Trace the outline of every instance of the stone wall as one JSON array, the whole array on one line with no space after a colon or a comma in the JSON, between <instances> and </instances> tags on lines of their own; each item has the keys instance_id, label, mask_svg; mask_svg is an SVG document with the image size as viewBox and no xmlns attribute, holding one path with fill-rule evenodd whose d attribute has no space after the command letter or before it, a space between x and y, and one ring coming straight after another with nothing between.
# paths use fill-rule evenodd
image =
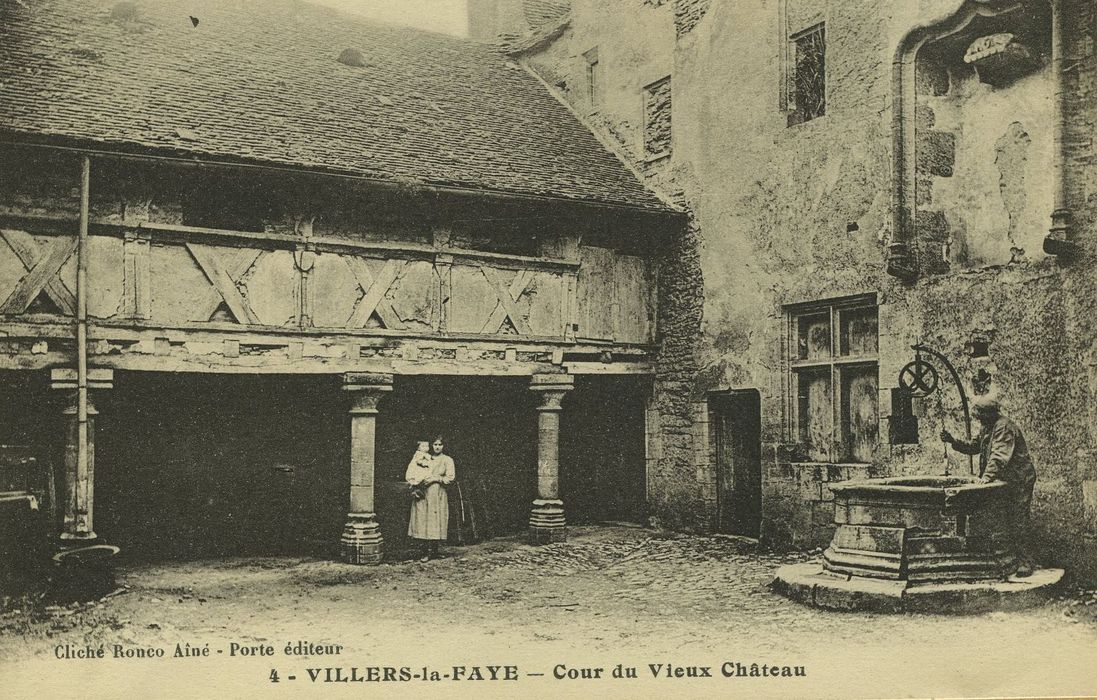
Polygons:
<instances>
[{"instance_id":1,"label":"stone wall","mask_svg":"<svg viewBox=\"0 0 1097 700\"><path fill-rule=\"evenodd\" d=\"M943 425L961 433L959 400L949 387L914 406L919 416L918 444L888 445L890 394L915 342L928 342L955 362L969 393L990 387L1001 394L1005 408L1026 431L1040 470L1034 509L1043 557L1085 573L1097 527L1094 449L1097 386L1092 239L1097 201L1097 169L1093 165L1096 12L1088 2L1066 0L1069 176L1075 235L1084 253L1071 263L1044 254L1041 244L1051 216L1051 76L1046 61L1009 86L987 87L970 70L920 71L917 121L917 223L914 246L924 264L921 279L907 285L886 274L885 259L891 231L892 60L901 38L915 26L946 20L965 6L960 0L804 2L713 3L691 0L662 4L623 0L612 3L575 2L569 29L543 50L523 57L533 69L556 76L562 95L658 189L689 206L695 225L664 261L660 333L665 345L655 394L662 448L651 472L650 499L660 522L700 530L714 525L715 471L704 461L709 433L696 407L710 391L754 387L761 392L764 489L762 538L774 545L816 546L830 539L830 482L853 477L942 471L946 453L936 435ZM786 304L873 294L879 305L879 410L881 442L868 465L806 463L792 427ZM826 28L826 114L789 127L787 96L790 35L822 20ZM642 87L666 74L673 82L673 153L654 165L642 157ZM596 45L607 88L599 110L584 104L582 54ZM967 461L949 453L951 471L967 470Z\"/></svg>"}]
</instances>

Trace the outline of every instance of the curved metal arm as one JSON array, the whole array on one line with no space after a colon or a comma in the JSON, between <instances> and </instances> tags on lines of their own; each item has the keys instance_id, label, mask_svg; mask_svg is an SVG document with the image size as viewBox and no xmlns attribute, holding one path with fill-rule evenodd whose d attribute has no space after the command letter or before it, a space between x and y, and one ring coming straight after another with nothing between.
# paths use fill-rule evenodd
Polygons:
<instances>
[{"instance_id":1,"label":"curved metal arm","mask_svg":"<svg viewBox=\"0 0 1097 700\"><path fill-rule=\"evenodd\" d=\"M911 345L911 348L917 352L924 352L931 355L940 360L949 372L953 379L960 397L965 421L966 438L969 443L972 438L971 420L968 397L964 389L962 381L957 371L951 363L945 356L933 349L922 343ZM970 473L974 474L973 456L968 454L969 466Z\"/></svg>"}]
</instances>

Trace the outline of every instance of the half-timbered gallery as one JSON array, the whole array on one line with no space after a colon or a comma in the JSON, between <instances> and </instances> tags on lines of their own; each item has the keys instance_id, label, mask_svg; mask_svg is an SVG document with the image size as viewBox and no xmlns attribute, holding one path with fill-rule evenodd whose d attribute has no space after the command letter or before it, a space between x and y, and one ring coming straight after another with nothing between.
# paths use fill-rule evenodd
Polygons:
<instances>
[{"instance_id":1,"label":"half-timbered gallery","mask_svg":"<svg viewBox=\"0 0 1097 700\"><path fill-rule=\"evenodd\" d=\"M644 519L647 426L656 343L657 259L684 217L660 201L534 75L485 44L362 22L300 2L260 3L5 3L0 10L7 37L0 51L0 365L4 374L0 443L28 450L56 480L56 521L63 540L108 542L149 556L204 556L240 552L340 552L347 562L374 563L403 540L408 515L404 471L417 441L443 434L467 503L487 535L528 531L535 542L560 539L568 521Z\"/></svg>"}]
</instances>

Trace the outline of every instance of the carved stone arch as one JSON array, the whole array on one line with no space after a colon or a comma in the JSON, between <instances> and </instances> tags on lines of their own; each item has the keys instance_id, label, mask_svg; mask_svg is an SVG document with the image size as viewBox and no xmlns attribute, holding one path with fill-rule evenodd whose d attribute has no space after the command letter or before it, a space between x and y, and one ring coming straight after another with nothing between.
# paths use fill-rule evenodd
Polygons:
<instances>
[{"instance_id":1,"label":"carved stone arch","mask_svg":"<svg viewBox=\"0 0 1097 700\"><path fill-rule=\"evenodd\" d=\"M916 237L915 220L918 205L917 142L917 113L916 72L919 53L928 46L948 39L963 32L979 19L1006 16L1031 6L1046 4L1038 0L963 0L953 12L941 19L917 26L908 31L898 43L893 56L892 79L892 114L891 235L887 263L887 272L905 281L912 281L918 277L922 266L911 249Z\"/></svg>"}]
</instances>

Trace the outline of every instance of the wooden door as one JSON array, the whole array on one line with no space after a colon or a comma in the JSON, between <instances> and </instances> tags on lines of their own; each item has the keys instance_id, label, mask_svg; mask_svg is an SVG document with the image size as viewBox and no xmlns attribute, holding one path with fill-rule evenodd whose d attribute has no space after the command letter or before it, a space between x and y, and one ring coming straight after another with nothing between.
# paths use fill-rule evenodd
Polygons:
<instances>
[{"instance_id":1,"label":"wooden door","mask_svg":"<svg viewBox=\"0 0 1097 700\"><path fill-rule=\"evenodd\" d=\"M718 531L722 533L758 537L761 519L761 493L760 400L757 390L745 390L710 396L711 428L714 432L715 442L717 482Z\"/></svg>"}]
</instances>

